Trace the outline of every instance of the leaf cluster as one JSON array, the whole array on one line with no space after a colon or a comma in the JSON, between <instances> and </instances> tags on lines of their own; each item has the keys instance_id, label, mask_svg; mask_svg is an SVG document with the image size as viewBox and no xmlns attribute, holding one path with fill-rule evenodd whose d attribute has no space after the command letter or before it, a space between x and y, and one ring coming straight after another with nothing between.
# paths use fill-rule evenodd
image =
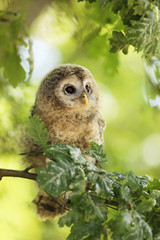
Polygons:
<instances>
[{"instance_id":1,"label":"leaf cluster","mask_svg":"<svg viewBox=\"0 0 160 240\"><path fill-rule=\"evenodd\" d=\"M142 52L145 59L149 60L158 53L159 33L160 35L159 14L160 5L159 1L143 0L120 0L122 1L116 0L99 0L99 4L101 9L105 8L106 15L110 9L114 14L118 15L123 23L123 26L118 31L113 29L112 33L112 37L109 39L111 47L110 52L115 53L121 51L127 55L129 46L133 46L136 52ZM91 3L96 2L96 0L86 0L87 1ZM80 2L85 0L77 0Z\"/></svg>"},{"instance_id":2,"label":"leaf cluster","mask_svg":"<svg viewBox=\"0 0 160 240\"><path fill-rule=\"evenodd\" d=\"M28 47L31 48L31 43L27 44L25 40L25 39L29 39L28 36L27 30L24 17L18 12L14 12L1 10L0 13L0 74L1 78L0 81L3 82L3 85L7 85L9 84L15 87L21 82L23 82L26 78L26 74L24 69L21 64L22 58L21 60L20 51L20 46ZM30 56L29 61L30 67L32 64L31 57Z\"/></svg>"},{"instance_id":3,"label":"leaf cluster","mask_svg":"<svg viewBox=\"0 0 160 240\"><path fill-rule=\"evenodd\" d=\"M31 127L29 134L33 139L35 143L40 145L43 150L43 154L50 159L47 168L43 167L37 169L38 176L37 180L39 187L51 195L57 197L65 192L68 199L68 212L59 219L59 227L67 226L72 228L67 240L79 240L83 239L87 240L91 239L96 240L102 239L127 240L156 240L160 238L160 231L159 227L160 221L160 180L156 179L152 180L148 177L140 177L131 172L124 174L116 172L109 172L96 167L88 158L89 153L92 158L99 162L103 162L106 157L101 146L95 143L91 143L91 147L87 152L83 152L75 146L64 145L59 142L53 145L47 145L48 138L46 135L46 130L38 117L34 116L30 121Z\"/></svg>"},{"instance_id":4,"label":"leaf cluster","mask_svg":"<svg viewBox=\"0 0 160 240\"><path fill-rule=\"evenodd\" d=\"M64 7L65 13L75 26L73 28L73 36L77 40L76 44L78 50L75 54L84 57L84 53L89 58L98 58L102 63L107 74L111 74L111 75L117 71L118 59L117 53L121 51L127 55L129 46L133 46L138 53L141 52L145 59L150 60L153 56L158 55L158 49L160 28L159 23L159 11L160 5L158 0L154 1L150 0L97 0L77 0L77 2L88 2L85 9L77 8L77 5L66 1L54 1L61 11ZM28 35L25 19L21 13L4 10L0 12L0 75L1 79L0 84L6 85L10 84L15 88L19 83L24 81L27 75L24 70L21 63L20 46L29 48L29 57L28 61L30 68L30 75L32 70L32 63L31 44ZM72 53L71 59L74 63L74 54ZM27 38L28 43L25 42ZM67 8L69 9L67 13Z\"/></svg>"}]
</instances>

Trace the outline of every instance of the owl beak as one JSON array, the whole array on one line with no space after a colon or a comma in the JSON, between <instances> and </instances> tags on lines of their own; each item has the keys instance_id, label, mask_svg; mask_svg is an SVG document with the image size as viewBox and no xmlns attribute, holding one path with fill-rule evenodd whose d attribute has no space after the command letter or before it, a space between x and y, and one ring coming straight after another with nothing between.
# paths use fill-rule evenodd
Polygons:
<instances>
[{"instance_id":1,"label":"owl beak","mask_svg":"<svg viewBox=\"0 0 160 240\"><path fill-rule=\"evenodd\" d=\"M80 102L85 105L87 106L88 102L87 96L85 92L82 92L82 95L80 97Z\"/></svg>"}]
</instances>

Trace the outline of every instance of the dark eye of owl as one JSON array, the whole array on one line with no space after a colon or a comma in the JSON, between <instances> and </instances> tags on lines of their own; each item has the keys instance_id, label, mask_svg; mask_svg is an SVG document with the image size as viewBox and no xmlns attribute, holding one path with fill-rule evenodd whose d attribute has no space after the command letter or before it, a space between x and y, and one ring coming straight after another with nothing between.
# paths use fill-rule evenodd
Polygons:
<instances>
[{"instance_id":1,"label":"dark eye of owl","mask_svg":"<svg viewBox=\"0 0 160 240\"><path fill-rule=\"evenodd\" d=\"M64 88L64 89L66 93L70 94L74 94L76 92L76 88L74 86L70 85L69 85Z\"/></svg>"},{"instance_id":2,"label":"dark eye of owl","mask_svg":"<svg viewBox=\"0 0 160 240\"><path fill-rule=\"evenodd\" d=\"M85 86L87 93L91 92L90 91L90 89L88 85Z\"/></svg>"}]
</instances>

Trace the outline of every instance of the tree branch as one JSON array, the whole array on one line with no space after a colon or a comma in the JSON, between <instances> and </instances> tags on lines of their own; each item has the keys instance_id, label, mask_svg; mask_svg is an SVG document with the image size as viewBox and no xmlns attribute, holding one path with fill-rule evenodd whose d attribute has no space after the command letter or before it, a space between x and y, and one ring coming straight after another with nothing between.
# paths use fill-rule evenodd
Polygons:
<instances>
[{"instance_id":1,"label":"tree branch","mask_svg":"<svg viewBox=\"0 0 160 240\"><path fill-rule=\"evenodd\" d=\"M111 205L117 207L118 205L118 203L112 200L107 200L106 198L105 203L106 204Z\"/></svg>"},{"instance_id":2,"label":"tree branch","mask_svg":"<svg viewBox=\"0 0 160 240\"><path fill-rule=\"evenodd\" d=\"M33 173L31 173L27 172L31 169L32 169L32 165L31 167L27 168L26 169L21 171L19 170L4 169L0 168L0 179L1 181L3 177L15 177L28 179L32 180L36 180L37 178L37 174ZM108 200L106 198L105 202L106 206L111 208L115 210L119 210L116 208L118 205L118 203L114 201ZM65 207L53 198L54 197L50 195L54 200L55 201L66 210L69 211L69 209ZM71 200L68 200L68 204L69 202Z\"/></svg>"},{"instance_id":3,"label":"tree branch","mask_svg":"<svg viewBox=\"0 0 160 240\"><path fill-rule=\"evenodd\" d=\"M24 170L25 171L16 170L4 169L0 168L0 180L4 177L16 177L30 179L32 180L36 180L37 176L37 174L33 173L29 173L28 171Z\"/></svg>"}]
</instances>

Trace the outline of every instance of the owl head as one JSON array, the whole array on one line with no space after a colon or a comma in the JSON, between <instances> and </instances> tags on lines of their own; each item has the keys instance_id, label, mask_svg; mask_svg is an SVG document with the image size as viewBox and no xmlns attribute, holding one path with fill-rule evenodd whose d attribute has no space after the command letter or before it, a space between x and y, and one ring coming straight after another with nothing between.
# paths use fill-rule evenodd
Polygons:
<instances>
[{"instance_id":1,"label":"owl head","mask_svg":"<svg viewBox=\"0 0 160 240\"><path fill-rule=\"evenodd\" d=\"M66 108L73 109L79 109L79 110L83 109L89 110L89 108L98 107L99 103L99 93L97 85L90 71L86 68L79 65L66 64L57 67L46 76L42 82L39 88L37 95L37 101L43 103L43 107L48 103L53 107L59 109Z\"/></svg>"}]
</instances>

